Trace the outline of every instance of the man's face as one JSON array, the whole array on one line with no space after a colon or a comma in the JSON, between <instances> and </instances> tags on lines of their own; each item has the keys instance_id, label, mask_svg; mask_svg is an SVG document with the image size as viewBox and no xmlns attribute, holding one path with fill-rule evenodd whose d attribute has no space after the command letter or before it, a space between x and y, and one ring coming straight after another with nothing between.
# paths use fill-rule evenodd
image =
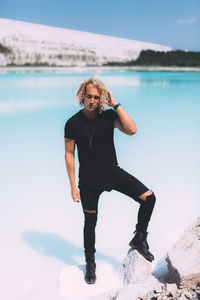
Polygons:
<instances>
[{"instance_id":1,"label":"man's face","mask_svg":"<svg viewBox=\"0 0 200 300\"><path fill-rule=\"evenodd\" d=\"M84 98L84 105L86 110L89 111L95 111L99 106L100 99L100 95L97 89L92 86L93 85L88 85L86 89L86 92Z\"/></svg>"}]
</instances>

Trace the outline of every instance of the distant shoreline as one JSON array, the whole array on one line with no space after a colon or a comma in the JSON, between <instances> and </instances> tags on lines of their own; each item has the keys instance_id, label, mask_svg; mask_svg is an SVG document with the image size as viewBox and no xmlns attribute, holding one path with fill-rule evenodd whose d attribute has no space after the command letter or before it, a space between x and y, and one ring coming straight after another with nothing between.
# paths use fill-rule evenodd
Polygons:
<instances>
[{"instance_id":1,"label":"distant shoreline","mask_svg":"<svg viewBox=\"0 0 200 300\"><path fill-rule=\"evenodd\" d=\"M101 72L105 72L120 71L118 72L131 71L154 72L158 71L163 72L200 72L200 67L176 67L148 66L144 67L146 66L122 67L117 66L113 67L107 66L76 67L38 67L24 67L18 66L20 67L14 66L16 67L0 67L0 73L6 73L7 71L16 72L45 72L50 73L54 72L59 73L88 73Z\"/></svg>"}]
</instances>

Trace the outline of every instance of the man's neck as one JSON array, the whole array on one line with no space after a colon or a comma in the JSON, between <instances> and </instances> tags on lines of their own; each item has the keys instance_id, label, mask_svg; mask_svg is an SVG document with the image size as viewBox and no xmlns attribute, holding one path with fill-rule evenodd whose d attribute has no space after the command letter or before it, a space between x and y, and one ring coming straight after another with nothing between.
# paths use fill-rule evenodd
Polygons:
<instances>
[{"instance_id":1,"label":"man's neck","mask_svg":"<svg viewBox=\"0 0 200 300\"><path fill-rule=\"evenodd\" d=\"M96 117L98 113L98 111L97 110L93 111L89 111L85 109L83 109L83 112L86 117L90 119L92 119Z\"/></svg>"}]
</instances>

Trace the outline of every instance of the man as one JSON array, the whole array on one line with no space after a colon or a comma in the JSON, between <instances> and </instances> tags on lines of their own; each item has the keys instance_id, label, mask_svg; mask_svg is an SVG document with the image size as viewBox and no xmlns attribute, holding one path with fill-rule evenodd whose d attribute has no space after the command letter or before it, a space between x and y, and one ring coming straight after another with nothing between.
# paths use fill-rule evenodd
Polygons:
<instances>
[{"instance_id":1,"label":"man","mask_svg":"<svg viewBox=\"0 0 200 300\"><path fill-rule=\"evenodd\" d=\"M97 220L98 206L98 201L100 196L103 191L107 191L116 190L132 198L140 204L135 234L129 245L135 249L149 261L155 260L153 256L150 252L148 244L146 240L147 236L147 228L155 203L155 194L137 179L119 167L117 161L113 138L115 128L128 135L132 135L136 133L137 129L135 123L129 115L115 99L112 94L100 80L91 77L80 85L76 95L80 105L85 107L70 118L65 125L65 158L67 170L71 187L71 194L74 201L77 202L81 201L85 218L84 223L84 245L86 264L86 270L85 279L88 284L93 284L96 280L96 276L95 271L96 267L95 260L95 228ZM74 157L75 145L77 145L79 162L79 183L77 188L75 180L75 164ZM108 105L112 109L107 109Z\"/></svg>"}]
</instances>

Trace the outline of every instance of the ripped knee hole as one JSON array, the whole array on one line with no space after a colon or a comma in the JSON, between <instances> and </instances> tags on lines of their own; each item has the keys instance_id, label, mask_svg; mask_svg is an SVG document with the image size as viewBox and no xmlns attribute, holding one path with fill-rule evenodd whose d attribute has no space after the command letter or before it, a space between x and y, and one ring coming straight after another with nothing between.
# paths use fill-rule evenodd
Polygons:
<instances>
[{"instance_id":1,"label":"ripped knee hole","mask_svg":"<svg viewBox=\"0 0 200 300\"><path fill-rule=\"evenodd\" d=\"M96 210L84 210L85 212L93 214L96 214Z\"/></svg>"}]
</instances>

